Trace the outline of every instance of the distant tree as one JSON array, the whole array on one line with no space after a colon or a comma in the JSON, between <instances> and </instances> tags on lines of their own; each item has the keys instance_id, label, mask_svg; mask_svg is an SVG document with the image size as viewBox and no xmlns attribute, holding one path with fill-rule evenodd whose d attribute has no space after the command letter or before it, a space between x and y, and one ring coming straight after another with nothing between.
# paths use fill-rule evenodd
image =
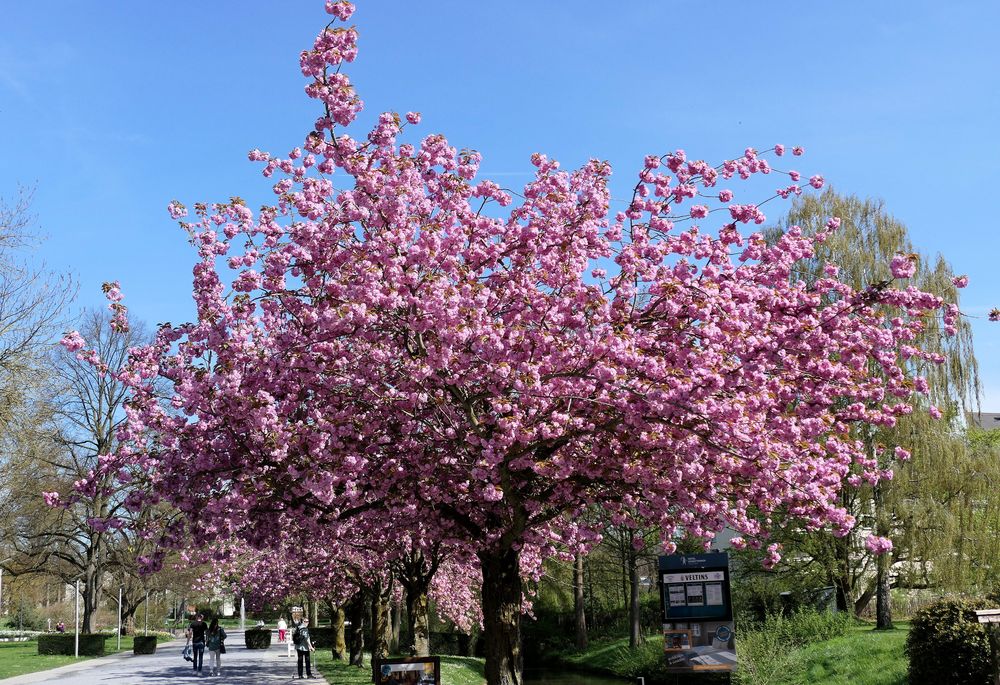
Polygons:
<instances>
[{"instance_id":1,"label":"distant tree","mask_svg":"<svg viewBox=\"0 0 1000 685\"><path fill-rule=\"evenodd\" d=\"M126 506L129 487L124 481L80 493L73 486L95 472L101 459L115 451L117 431L124 419L125 387L114 375L126 360L129 348L143 342L140 328L125 333L112 330L108 314L92 312L85 315L83 326L106 367L99 367L58 349L52 367L54 388L49 403L44 436L36 437L31 451L23 454L16 467L32 475L33 481L19 492L18 530L14 543L15 554L9 565L15 574L53 574L69 584L81 580L82 631L93 632L93 617L99 605L108 573L113 564L124 569L130 546L137 544L133 533L127 538L116 523L136 516ZM61 501L65 506L44 511L43 497L51 504ZM130 594L132 611L138 605Z\"/></svg>"},{"instance_id":2,"label":"distant tree","mask_svg":"<svg viewBox=\"0 0 1000 685\"><path fill-rule=\"evenodd\" d=\"M897 352L899 365L913 376L915 387L926 391L926 401L917 403L915 411L901 413L893 425L858 424L854 432L863 443L868 463L887 477L859 489L842 489L842 503L880 540L893 540L892 551L873 555L872 545L859 544L856 532L839 539L830 537L799 540L804 557L788 560L793 566L805 559L824 564L844 609L851 602L859 612L875 597L877 624L880 628L892 627L889 592L894 563L906 569L895 573L902 583L921 583L919 570L929 562L937 563L962 544L961 535L943 536L942 502L949 502L967 486L949 475L970 459L961 425L965 412L978 402L979 381L970 325L959 313L959 289L965 285L965 276L957 276L943 257L926 258L914 248L904 224L888 213L881 201L841 195L829 187L820 194L797 199L781 228L769 231L772 241L791 226L799 226L809 236L825 231L828 216L840 217L840 229L816 244L813 258L801 261L792 277L814 282L830 273L830 265L836 265L838 279L854 287L893 281L892 263L904 262L914 271L909 281L918 288L943 298L946 313L942 321L929 321L927 326ZM940 357L944 363L930 363L907 352L915 347ZM881 305L887 319L904 314L899 307ZM860 475L855 471L847 479L860 483ZM912 453L913 459L900 461L897 456ZM785 536L798 536L793 527ZM882 372L870 363L871 373Z\"/></svg>"}]
</instances>

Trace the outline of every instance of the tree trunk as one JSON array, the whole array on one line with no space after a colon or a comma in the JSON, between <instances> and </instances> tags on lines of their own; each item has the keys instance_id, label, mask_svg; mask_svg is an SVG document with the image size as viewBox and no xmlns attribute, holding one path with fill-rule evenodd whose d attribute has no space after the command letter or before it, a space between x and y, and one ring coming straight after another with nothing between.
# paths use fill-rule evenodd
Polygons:
<instances>
[{"instance_id":1,"label":"tree trunk","mask_svg":"<svg viewBox=\"0 0 1000 685\"><path fill-rule=\"evenodd\" d=\"M887 553L878 556L876 560L876 630L888 630L893 628L891 609L890 582L890 565L891 555ZM876 518L876 534L887 538L890 532L885 510L884 492L882 483L874 485L874 506Z\"/></svg>"},{"instance_id":2,"label":"tree trunk","mask_svg":"<svg viewBox=\"0 0 1000 685\"><path fill-rule=\"evenodd\" d=\"M363 666L365 607L364 597L362 593L358 593L348 604L347 615L350 621L350 627L348 644L349 648L349 664L359 667Z\"/></svg>"},{"instance_id":3,"label":"tree trunk","mask_svg":"<svg viewBox=\"0 0 1000 685\"><path fill-rule=\"evenodd\" d=\"M333 630L333 634L332 653L334 660L342 661L348 658L345 633L345 612L343 606L338 606L332 609L331 623Z\"/></svg>"},{"instance_id":4,"label":"tree trunk","mask_svg":"<svg viewBox=\"0 0 1000 685\"><path fill-rule=\"evenodd\" d=\"M402 605L397 601L393 601L391 605L390 651L393 653L399 653L400 643L401 623Z\"/></svg>"},{"instance_id":5,"label":"tree trunk","mask_svg":"<svg viewBox=\"0 0 1000 685\"><path fill-rule=\"evenodd\" d=\"M633 547L628 554L629 576L630 601L629 599L630 648L636 649L642 641L640 625L639 582L637 555Z\"/></svg>"},{"instance_id":6,"label":"tree trunk","mask_svg":"<svg viewBox=\"0 0 1000 685\"><path fill-rule=\"evenodd\" d=\"M523 658L520 640L520 625L522 594L518 551L502 549L498 551L483 552L479 554L483 578L482 603L486 658L485 671L487 685L523 685Z\"/></svg>"},{"instance_id":7,"label":"tree trunk","mask_svg":"<svg viewBox=\"0 0 1000 685\"><path fill-rule=\"evenodd\" d=\"M389 643L391 638L390 611L389 601L391 594L391 585L380 583L375 584L372 593L372 601L371 606L373 633L372 660L379 660L389 657Z\"/></svg>"},{"instance_id":8,"label":"tree trunk","mask_svg":"<svg viewBox=\"0 0 1000 685\"><path fill-rule=\"evenodd\" d=\"M315 627L319 627L319 602L309 598L308 603L308 613L310 625Z\"/></svg>"},{"instance_id":9,"label":"tree trunk","mask_svg":"<svg viewBox=\"0 0 1000 685\"><path fill-rule=\"evenodd\" d=\"M585 608L584 585L584 555L578 552L574 560L574 574L573 578L576 645L577 650L583 650L587 648L588 644L587 626Z\"/></svg>"},{"instance_id":10,"label":"tree trunk","mask_svg":"<svg viewBox=\"0 0 1000 685\"><path fill-rule=\"evenodd\" d=\"M81 633L94 633L93 618L99 606L102 574L98 568L96 562L91 559L85 570L81 591L82 616L81 621Z\"/></svg>"},{"instance_id":11,"label":"tree trunk","mask_svg":"<svg viewBox=\"0 0 1000 685\"><path fill-rule=\"evenodd\" d=\"M406 604L409 628L411 637L410 653L414 656L430 656L428 598L426 585L418 583L408 583L406 587Z\"/></svg>"}]
</instances>

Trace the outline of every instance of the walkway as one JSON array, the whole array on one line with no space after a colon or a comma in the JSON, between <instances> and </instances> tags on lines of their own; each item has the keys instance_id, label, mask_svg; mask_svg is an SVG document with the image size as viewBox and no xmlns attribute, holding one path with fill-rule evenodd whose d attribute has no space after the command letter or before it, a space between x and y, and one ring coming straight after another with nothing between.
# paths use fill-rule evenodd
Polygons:
<instances>
[{"instance_id":1,"label":"walkway","mask_svg":"<svg viewBox=\"0 0 1000 685\"><path fill-rule=\"evenodd\" d=\"M327 683L314 669L315 680L297 680L296 659L287 657L286 645L276 645L274 639L269 650L246 650L243 635L240 631L231 631L227 640L227 653L222 656L222 677L209 677L208 655L206 654L203 676L194 675L190 662L185 661L180 654L186 641L182 638L158 645L155 655L118 654L96 659L91 659L55 669L0 680L0 685L29 685L53 683L59 685L181 685L198 683L226 685L281 685L287 683Z\"/></svg>"}]
</instances>

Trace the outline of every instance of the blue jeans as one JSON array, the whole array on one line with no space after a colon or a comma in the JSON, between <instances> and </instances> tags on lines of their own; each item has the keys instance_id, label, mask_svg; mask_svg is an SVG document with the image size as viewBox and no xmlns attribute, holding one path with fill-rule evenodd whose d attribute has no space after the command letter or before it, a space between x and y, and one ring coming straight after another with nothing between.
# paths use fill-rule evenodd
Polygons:
<instances>
[{"instance_id":1,"label":"blue jeans","mask_svg":"<svg viewBox=\"0 0 1000 685\"><path fill-rule=\"evenodd\" d=\"M193 669L200 672L202 669L205 647L205 642L193 642L192 645Z\"/></svg>"}]
</instances>

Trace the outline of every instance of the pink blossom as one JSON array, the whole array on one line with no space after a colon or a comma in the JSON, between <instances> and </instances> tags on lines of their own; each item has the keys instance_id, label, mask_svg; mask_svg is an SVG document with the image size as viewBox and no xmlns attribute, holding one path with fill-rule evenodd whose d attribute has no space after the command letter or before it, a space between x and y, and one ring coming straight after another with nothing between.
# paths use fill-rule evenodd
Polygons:
<instances>
[{"instance_id":1,"label":"pink blossom","mask_svg":"<svg viewBox=\"0 0 1000 685\"><path fill-rule=\"evenodd\" d=\"M816 189L821 189L824 184L824 178L820 175L815 175L809 178L809 182L812 187Z\"/></svg>"},{"instance_id":2,"label":"pink blossom","mask_svg":"<svg viewBox=\"0 0 1000 685\"><path fill-rule=\"evenodd\" d=\"M800 156L804 154L804 148L800 146L796 146L792 148L792 154L796 156Z\"/></svg>"},{"instance_id":3,"label":"pink blossom","mask_svg":"<svg viewBox=\"0 0 1000 685\"><path fill-rule=\"evenodd\" d=\"M907 450L897 445L894 449L894 454L896 458L900 461L909 461L911 457L911 453Z\"/></svg>"},{"instance_id":4,"label":"pink blossom","mask_svg":"<svg viewBox=\"0 0 1000 685\"><path fill-rule=\"evenodd\" d=\"M903 254L901 253L894 256L890 263L890 267L893 277L901 279L912 277L916 270L917 255L913 254Z\"/></svg>"},{"instance_id":5,"label":"pink blossom","mask_svg":"<svg viewBox=\"0 0 1000 685\"><path fill-rule=\"evenodd\" d=\"M729 202L733 199L734 195L733 191L728 189L724 189L719 192L718 197L719 201L725 203Z\"/></svg>"},{"instance_id":6,"label":"pink blossom","mask_svg":"<svg viewBox=\"0 0 1000 685\"><path fill-rule=\"evenodd\" d=\"M693 218L698 219L707 217L709 211L707 206L701 205L693 205L690 209L690 216Z\"/></svg>"},{"instance_id":7,"label":"pink blossom","mask_svg":"<svg viewBox=\"0 0 1000 685\"><path fill-rule=\"evenodd\" d=\"M179 219L187 215L187 210L184 205L176 200L169 202L167 208L172 219Z\"/></svg>"},{"instance_id":8,"label":"pink blossom","mask_svg":"<svg viewBox=\"0 0 1000 685\"><path fill-rule=\"evenodd\" d=\"M783 156L785 152L785 146L781 144L776 144L774 147L774 151L777 157L778 156Z\"/></svg>"},{"instance_id":9,"label":"pink blossom","mask_svg":"<svg viewBox=\"0 0 1000 685\"><path fill-rule=\"evenodd\" d=\"M354 12L354 6L352 3L345 0L327 0L325 9L327 13L335 16L343 21L347 21Z\"/></svg>"},{"instance_id":10,"label":"pink blossom","mask_svg":"<svg viewBox=\"0 0 1000 685\"><path fill-rule=\"evenodd\" d=\"M86 345L86 342L79 332L74 330L69 332L64 335L60 342L63 347L70 352L76 352L83 349Z\"/></svg>"},{"instance_id":11,"label":"pink blossom","mask_svg":"<svg viewBox=\"0 0 1000 685\"><path fill-rule=\"evenodd\" d=\"M420 123L421 119L421 114L418 112L407 112L405 116L406 120L411 124L415 125Z\"/></svg>"},{"instance_id":12,"label":"pink blossom","mask_svg":"<svg viewBox=\"0 0 1000 685\"><path fill-rule=\"evenodd\" d=\"M989 320L995 322L1000 320L1000 309L994 307L989 314Z\"/></svg>"},{"instance_id":13,"label":"pink blossom","mask_svg":"<svg viewBox=\"0 0 1000 685\"><path fill-rule=\"evenodd\" d=\"M890 552L893 548L893 544L890 538L873 535L869 535L865 542L865 547L873 554L877 556Z\"/></svg>"},{"instance_id":14,"label":"pink blossom","mask_svg":"<svg viewBox=\"0 0 1000 685\"><path fill-rule=\"evenodd\" d=\"M41 492L44 501L47 506L52 507L56 507L60 506L61 502L61 498L59 493L54 491L50 492Z\"/></svg>"},{"instance_id":15,"label":"pink blossom","mask_svg":"<svg viewBox=\"0 0 1000 685\"><path fill-rule=\"evenodd\" d=\"M928 409L929 416L934 419L939 419L942 417L942 413L939 408L934 405L930 405Z\"/></svg>"},{"instance_id":16,"label":"pink blossom","mask_svg":"<svg viewBox=\"0 0 1000 685\"><path fill-rule=\"evenodd\" d=\"M780 560L781 556L780 552L782 547L779 543L773 543L767 546L767 553L762 562L763 567L769 570L774 568Z\"/></svg>"},{"instance_id":17,"label":"pink blossom","mask_svg":"<svg viewBox=\"0 0 1000 685\"><path fill-rule=\"evenodd\" d=\"M955 287L961 289L967 287L969 280L967 275L962 275L953 278L952 282Z\"/></svg>"}]
</instances>

